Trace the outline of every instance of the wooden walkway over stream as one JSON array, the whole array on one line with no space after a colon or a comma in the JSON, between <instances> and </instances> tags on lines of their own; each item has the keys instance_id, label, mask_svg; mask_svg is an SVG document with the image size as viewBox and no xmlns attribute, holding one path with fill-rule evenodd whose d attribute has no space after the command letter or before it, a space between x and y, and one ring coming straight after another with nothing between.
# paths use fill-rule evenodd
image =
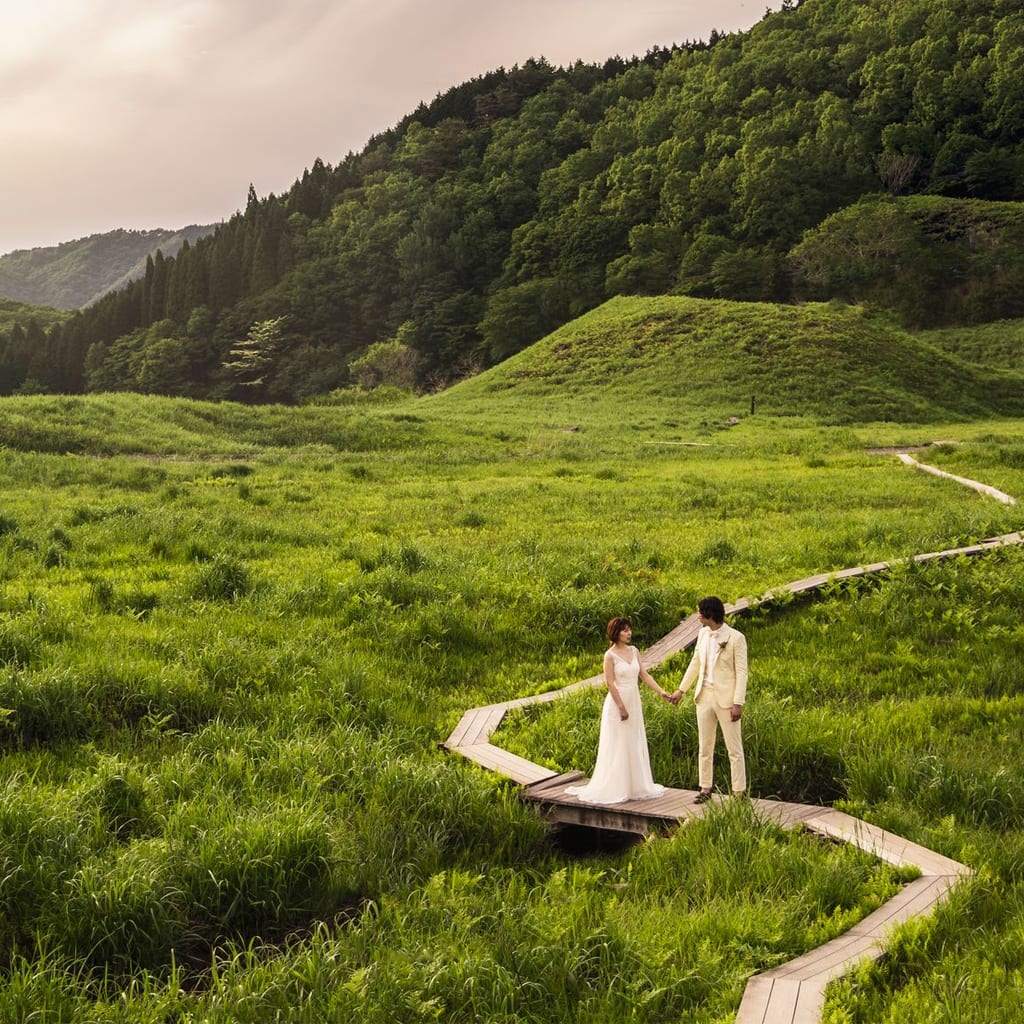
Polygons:
<instances>
[{"instance_id":1,"label":"wooden walkway over stream","mask_svg":"<svg viewBox=\"0 0 1024 1024\"><path fill-rule=\"evenodd\" d=\"M918 867L921 876L902 888L899 893L844 934L790 962L752 977L744 992L736 1019L737 1024L818 1024L828 983L851 970L861 959L881 957L889 930L910 918L929 913L959 878L972 872L966 866L863 821L831 808L752 798L753 812L786 828L803 828L825 837L849 842L893 865ZM642 834L672 830L703 814L726 797L715 796L709 804L694 805L695 790L668 789L661 798L596 806L565 795L565 789L586 779L581 772L558 773L498 747L490 740L510 708L552 701L582 689L604 686L603 673L558 690L468 710L442 746L521 785L520 797L535 804L550 821ZM788 583L754 601L743 599L725 608L731 616L780 597L816 591L836 581L883 572L899 564L977 555L997 548L1024 544L1021 532L989 538L976 544L817 575ZM651 668L694 643L701 624L694 614L642 653L644 664ZM901 460L918 468L951 479L1010 504L1013 499L981 484L938 471L901 454Z\"/></svg>"}]
</instances>

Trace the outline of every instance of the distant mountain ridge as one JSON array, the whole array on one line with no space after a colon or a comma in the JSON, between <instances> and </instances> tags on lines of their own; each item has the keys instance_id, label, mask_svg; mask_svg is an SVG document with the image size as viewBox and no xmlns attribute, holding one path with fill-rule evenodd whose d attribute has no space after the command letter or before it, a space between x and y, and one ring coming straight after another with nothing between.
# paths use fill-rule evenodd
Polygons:
<instances>
[{"instance_id":1,"label":"distant mountain ridge","mask_svg":"<svg viewBox=\"0 0 1024 1024\"><path fill-rule=\"evenodd\" d=\"M177 230L160 229L142 230L117 229L53 246L15 251L0 257L0 297L34 305L66 310L83 308L145 274L147 259L160 250L166 258L178 253L186 241L190 244L214 231L217 225L191 225Z\"/></svg>"}]
</instances>

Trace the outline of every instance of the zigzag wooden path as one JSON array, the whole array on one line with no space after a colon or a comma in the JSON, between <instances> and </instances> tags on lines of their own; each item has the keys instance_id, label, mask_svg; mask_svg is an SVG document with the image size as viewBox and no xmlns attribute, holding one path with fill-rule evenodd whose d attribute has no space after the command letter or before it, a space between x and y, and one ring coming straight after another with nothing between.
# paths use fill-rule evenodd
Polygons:
<instances>
[{"instance_id":1,"label":"zigzag wooden path","mask_svg":"<svg viewBox=\"0 0 1024 1024\"><path fill-rule=\"evenodd\" d=\"M823 836L848 842L896 866L919 868L921 876L841 936L781 966L753 976L746 987L736 1019L737 1024L818 1024L827 984L846 973L865 957L878 958L884 951L886 937L895 925L927 913L946 896L958 879L971 873L968 867L854 817L830 808L753 798L754 812L787 828L802 827ZM551 701L580 690L605 684L600 673L561 689L467 711L442 746L520 784L522 798L538 804L550 820L642 834L677 827L705 814L721 797L701 806L694 803L695 790L668 789L660 798L597 806L564 794L566 788L586 780L581 772L556 773L489 742L510 708ZM837 581L882 572L896 565L967 556L1024 543L1024 535L1018 532L990 538L975 544L816 575L788 583L754 601L745 598L726 607L727 614L737 614L785 595L812 592ZM692 614L643 653L644 664L651 668L694 643L701 623ZM904 463L953 479L1007 503L1015 500L991 488L940 471L902 455Z\"/></svg>"}]
</instances>

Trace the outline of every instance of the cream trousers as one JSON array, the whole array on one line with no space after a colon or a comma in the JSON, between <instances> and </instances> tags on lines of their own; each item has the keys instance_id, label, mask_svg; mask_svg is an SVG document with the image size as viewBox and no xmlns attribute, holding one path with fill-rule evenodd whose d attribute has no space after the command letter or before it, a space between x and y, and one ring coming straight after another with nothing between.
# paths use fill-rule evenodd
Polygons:
<instances>
[{"instance_id":1,"label":"cream trousers","mask_svg":"<svg viewBox=\"0 0 1024 1024\"><path fill-rule=\"evenodd\" d=\"M729 756L732 792L737 793L745 792L747 784L745 758L742 742L741 721L732 721L730 715L732 709L720 707L707 687L703 688L696 704L696 711L698 730L698 760L699 784L701 789L708 790L713 787L713 757L718 725L720 726Z\"/></svg>"}]
</instances>

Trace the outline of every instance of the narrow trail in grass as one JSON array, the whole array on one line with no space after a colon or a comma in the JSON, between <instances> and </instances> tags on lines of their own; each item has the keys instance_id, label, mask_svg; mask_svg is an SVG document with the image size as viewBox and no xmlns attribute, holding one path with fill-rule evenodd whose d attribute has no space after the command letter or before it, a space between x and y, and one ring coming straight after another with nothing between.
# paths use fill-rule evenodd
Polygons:
<instances>
[{"instance_id":1,"label":"narrow trail in grass","mask_svg":"<svg viewBox=\"0 0 1024 1024\"><path fill-rule=\"evenodd\" d=\"M816 1024L820 1021L828 983L845 974L865 958L879 959L884 953L891 929L907 920L930 913L960 878L974 873L969 867L835 809L753 798L752 809L786 827L802 827L831 838L851 843L892 864L917 867L922 875L841 936L785 964L749 978L736 1018L736 1024ZM467 711L443 746L520 784L524 798L542 805L550 818L596 827L646 832L651 826L679 825L708 813L713 804L694 805L695 791L669 789L662 799L595 807L563 794L565 787L580 783L581 773L558 774L489 742L510 708L553 700L579 690L605 684L601 674L558 690ZM725 607L730 616L788 594L816 591L836 580L884 571L897 564L980 554L993 548L1024 544L1024 534L1019 532L990 538L970 546L917 554L905 559L855 567L793 581L753 601L744 599ZM651 667L695 643L699 622L694 614L644 652L644 663ZM918 462L904 451L890 450L906 465L951 480L1009 505L1016 500L992 487Z\"/></svg>"},{"instance_id":2,"label":"narrow trail in grass","mask_svg":"<svg viewBox=\"0 0 1024 1024\"><path fill-rule=\"evenodd\" d=\"M1016 505L1016 499L1011 496L988 485L941 470L936 467L921 463L905 452L900 452L896 455L905 464L936 476L948 479L961 484L993 498L1005 504Z\"/></svg>"}]
</instances>

